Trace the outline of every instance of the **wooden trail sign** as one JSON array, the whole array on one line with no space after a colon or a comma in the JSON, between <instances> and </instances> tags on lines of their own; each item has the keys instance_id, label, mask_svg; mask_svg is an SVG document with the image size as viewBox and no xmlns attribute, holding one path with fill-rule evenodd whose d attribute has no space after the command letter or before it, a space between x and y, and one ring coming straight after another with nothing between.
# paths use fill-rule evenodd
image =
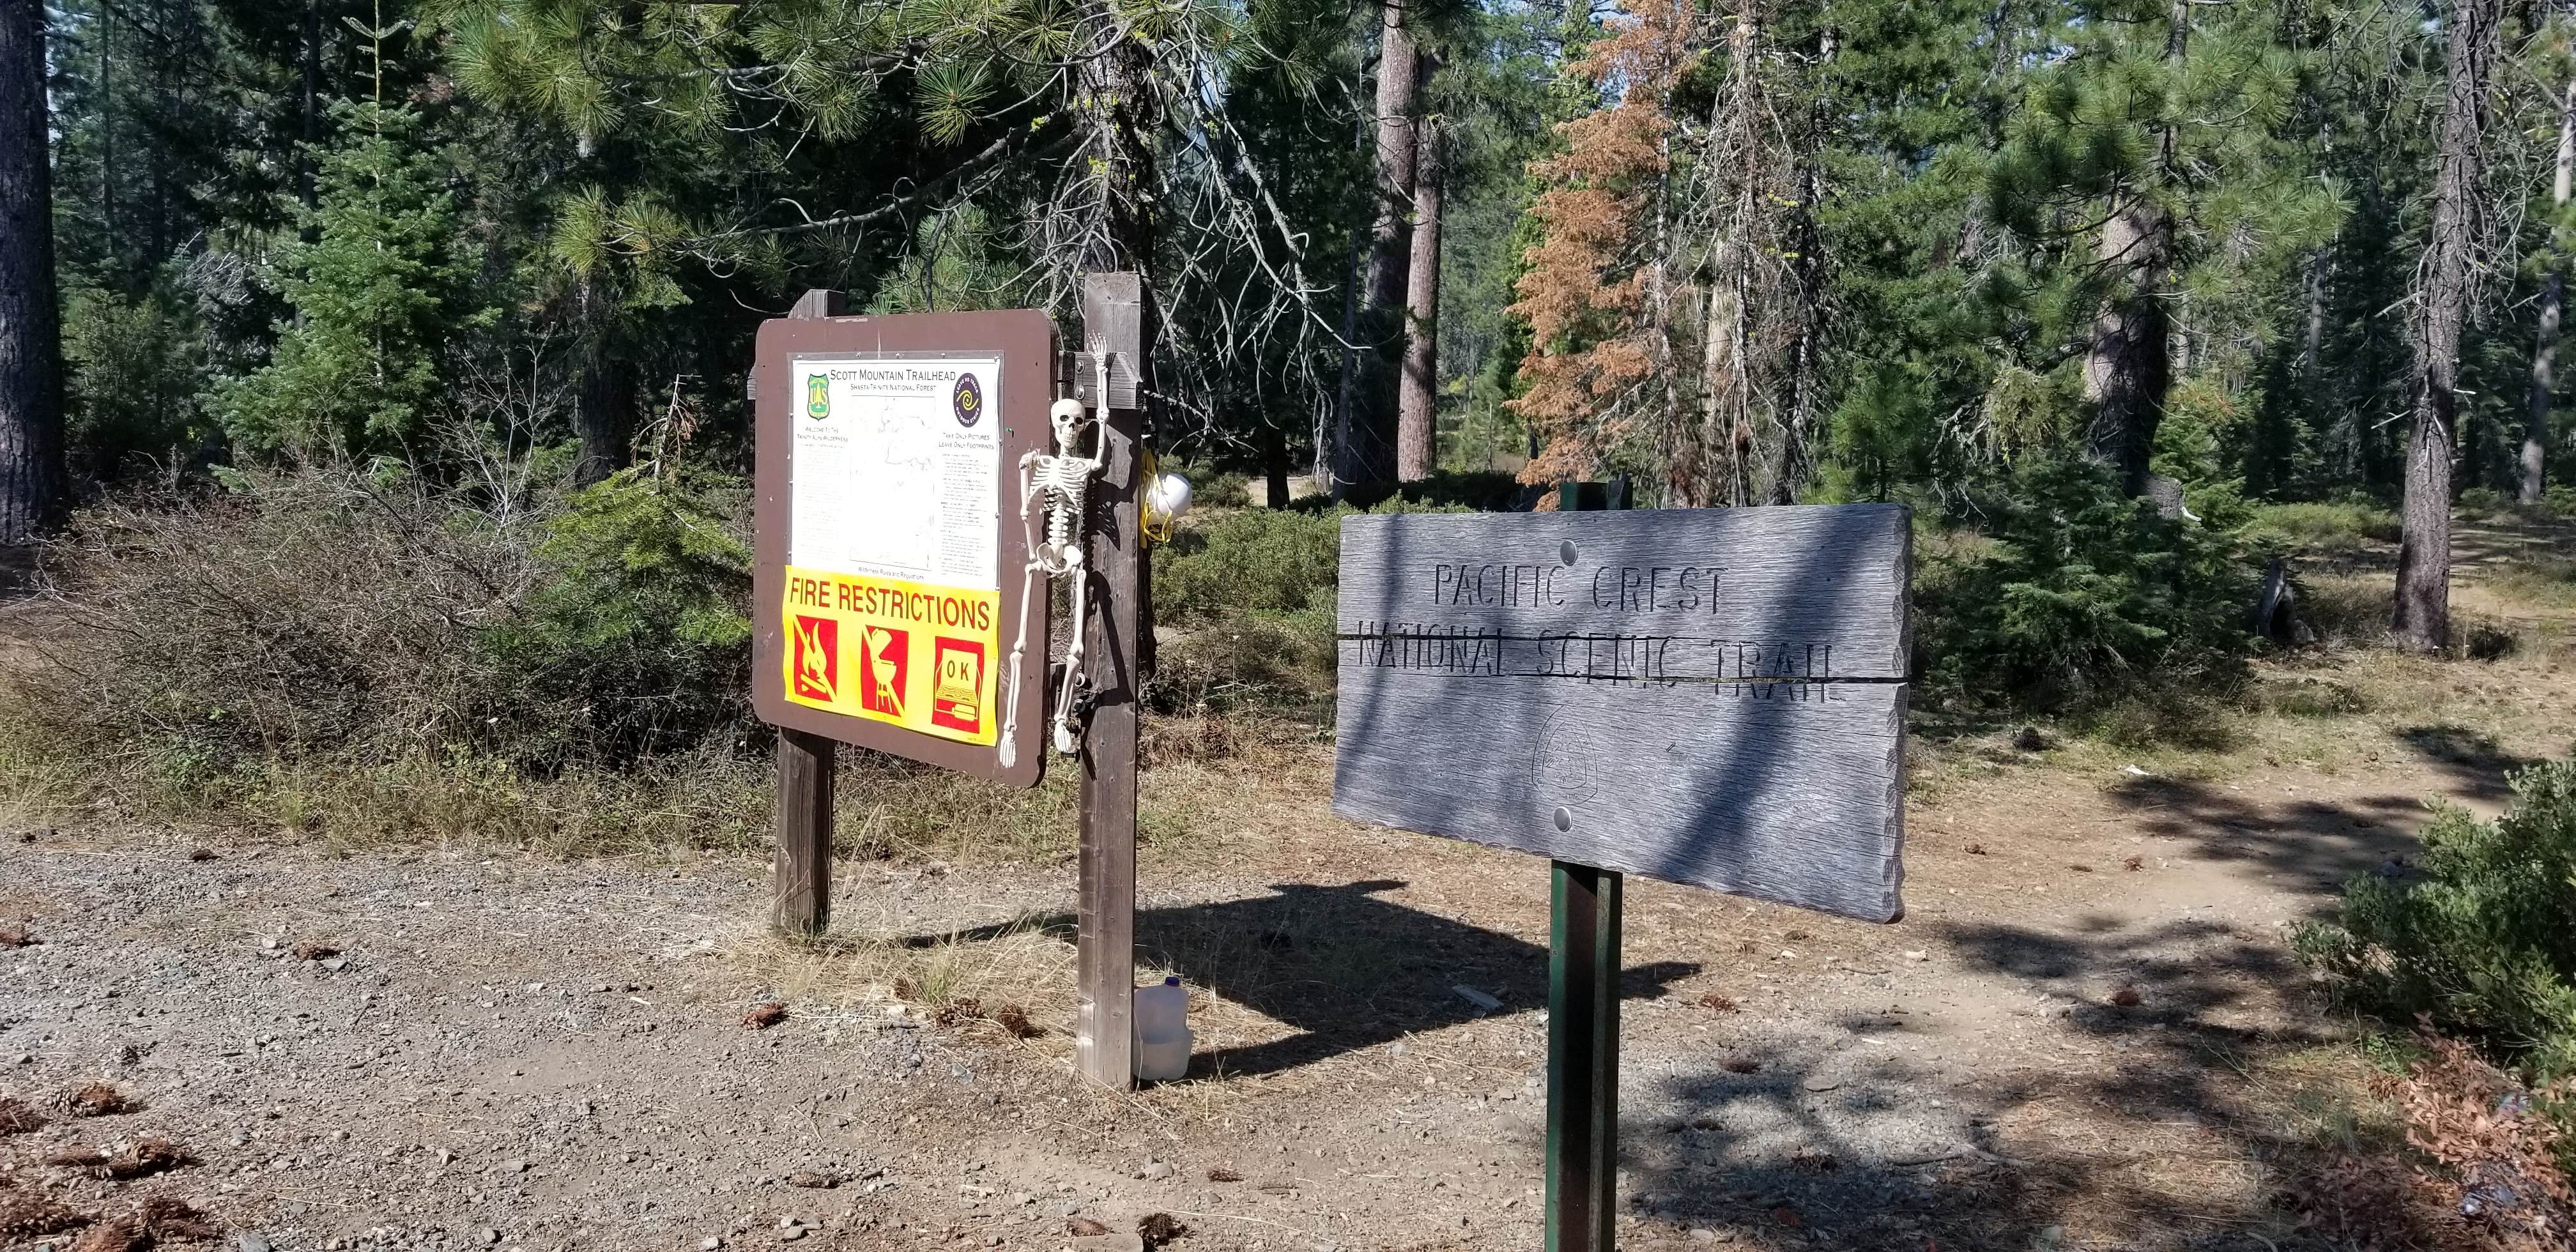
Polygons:
<instances>
[{"instance_id":1,"label":"wooden trail sign","mask_svg":"<svg viewBox=\"0 0 2576 1252\"><path fill-rule=\"evenodd\" d=\"M1339 613L1339 703L1334 810L1346 817L1878 921L1900 915L1901 768L1911 523L1903 505L1853 505L1619 512L1357 516L1343 522Z\"/></svg>"},{"instance_id":2,"label":"wooden trail sign","mask_svg":"<svg viewBox=\"0 0 2576 1252\"><path fill-rule=\"evenodd\" d=\"M1583 485L1565 483L1558 514L1359 516L1343 522L1339 607L1339 698L1334 811L1346 817L1545 855L1552 863L1545 1246L1548 1252L1613 1252L1614 1242L1622 874L1632 872L1884 922L1901 914L1902 757L1911 517L1901 505L1577 513Z\"/></svg>"}]
</instances>

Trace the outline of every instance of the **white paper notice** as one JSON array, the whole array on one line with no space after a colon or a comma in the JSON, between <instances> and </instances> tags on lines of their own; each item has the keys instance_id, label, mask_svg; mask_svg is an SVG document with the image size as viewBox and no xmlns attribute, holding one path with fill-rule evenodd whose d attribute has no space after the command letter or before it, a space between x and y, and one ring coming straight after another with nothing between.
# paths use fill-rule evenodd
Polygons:
<instances>
[{"instance_id":1,"label":"white paper notice","mask_svg":"<svg viewBox=\"0 0 2576 1252\"><path fill-rule=\"evenodd\" d=\"M999 590L998 547L1002 483L999 358L891 357L796 357L792 362L794 429L791 460L789 564L805 569L880 576L961 589Z\"/></svg>"}]
</instances>

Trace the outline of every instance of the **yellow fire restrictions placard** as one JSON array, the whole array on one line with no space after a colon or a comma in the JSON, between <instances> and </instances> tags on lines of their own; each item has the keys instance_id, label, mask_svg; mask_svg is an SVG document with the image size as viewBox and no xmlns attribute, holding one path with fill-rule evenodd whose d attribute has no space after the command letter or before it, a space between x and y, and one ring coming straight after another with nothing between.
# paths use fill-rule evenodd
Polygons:
<instances>
[{"instance_id":1,"label":"yellow fire restrictions placard","mask_svg":"<svg viewBox=\"0 0 2576 1252\"><path fill-rule=\"evenodd\" d=\"M999 731L994 706L1000 618L999 593L790 566L786 569L782 610L784 688L789 701L823 710L889 723L928 735L980 745L996 744Z\"/></svg>"}]
</instances>

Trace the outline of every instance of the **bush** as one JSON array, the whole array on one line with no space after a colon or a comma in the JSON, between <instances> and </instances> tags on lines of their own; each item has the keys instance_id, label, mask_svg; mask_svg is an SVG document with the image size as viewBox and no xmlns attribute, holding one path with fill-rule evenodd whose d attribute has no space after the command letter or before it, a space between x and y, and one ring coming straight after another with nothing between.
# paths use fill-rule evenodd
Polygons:
<instances>
[{"instance_id":1,"label":"bush","mask_svg":"<svg viewBox=\"0 0 2576 1252\"><path fill-rule=\"evenodd\" d=\"M2576 929L2568 920L2576 917L2576 761L2537 765L2511 776L2518 801L2504 818L2487 823L2458 808L2445 808L2424 834L2419 876L2408 882L2385 872L2355 876L2334 919L2306 926L2294 936L2296 949L2345 1002L2399 1024L2421 1016L2446 1033L2468 1037L2502 1060L2524 1066L2542 1082L2576 1074Z\"/></svg>"},{"instance_id":2,"label":"bush","mask_svg":"<svg viewBox=\"0 0 2576 1252\"><path fill-rule=\"evenodd\" d=\"M2353 552L2374 543L2395 543L2401 538L2401 521L2394 512L2360 499L2331 502L2299 502L2259 505L2253 510L2254 518L2246 533L2247 540L2258 543L2271 542L2287 547L2328 552Z\"/></svg>"},{"instance_id":3,"label":"bush","mask_svg":"<svg viewBox=\"0 0 2576 1252\"><path fill-rule=\"evenodd\" d=\"M752 555L746 540L748 497L738 483L720 479L686 489L665 485L628 470L572 495L549 520L535 554L548 575L519 610L480 632L477 642L494 666L517 676L508 688L523 706L542 712L544 723L518 726L513 751L524 759L603 758L615 762L686 748L747 718L751 624L747 616Z\"/></svg>"},{"instance_id":4,"label":"bush","mask_svg":"<svg viewBox=\"0 0 2576 1252\"><path fill-rule=\"evenodd\" d=\"M1329 606L1338 573L1339 522L1349 509L1326 512L1246 510L1209 518L1204 524L1184 529L1172 542L1153 548L1152 595L1157 623L1176 624L1219 616L1231 611L1291 611L1306 608L1319 594Z\"/></svg>"},{"instance_id":5,"label":"bush","mask_svg":"<svg viewBox=\"0 0 2576 1252\"><path fill-rule=\"evenodd\" d=\"M182 782L303 761L369 769L416 760L478 760L541 773L694 746L747 718L746 550L727 514L739 489L700 491L621 478L528 508L497 508L393 468L366 474L321 470L285 476L231 475L233 494L94 509L51 556L63 611L37 665L14 677L11 712L66 745L151 757Z\"/></svg>"},{"instance_id":6,"label":"bush","mask_svg":"<svg viewBox=\"0 0 2576 1252\"><path fill-rule=\"evenodd\" d=\"M2254 575L2228 533L2187 520L2162 518L2149 502L2124 498L2106 472L2081 462L2052 460L2018 472L2007 496L1989 506L1985 545L1919 579L1921 672L1929 686L1970 702L2055 709L2082 708L2155 692L2228 690L2241 681L2253 641L2245 626L2253 603Z\"/></svg>"}]
</instances>

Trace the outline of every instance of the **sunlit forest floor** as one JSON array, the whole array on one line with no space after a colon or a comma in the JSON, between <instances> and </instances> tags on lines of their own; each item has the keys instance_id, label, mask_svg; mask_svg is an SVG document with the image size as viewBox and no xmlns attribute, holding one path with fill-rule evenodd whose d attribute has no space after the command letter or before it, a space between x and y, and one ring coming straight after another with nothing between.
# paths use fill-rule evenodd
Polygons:
<instances>
[{"instance_id":1,"label":"sunlit forest floor","mask_svg":"<svg viewBox=\"0 0 2576 1252\"><path fill-rule=\"evenodd\" d=\"M1140 966L1189 980L1198 1050L1190 1079L1118 1096L1072 1075L1071 863L997 830L841 864L830 936L790 947L764 936L766 866L753 849L566 860L461 841L365 849L95 814L46 817L0 845L0 918L34 943L0 955L0 1092L26 1100L49 1124L0 1139L0 1215L110 1216L173 1195L271 1248L1057 1247L1168 1214L1185 1249L1532 1248L1540 1239L1548 868L1530 858L1340 822L1329 815L1330 747L1297 722L1158 725L1140 889ZM2510 769L2576 744L2576 592L2567 533L2525 525L2467 525L2457 603L2476 659L2427 660L2349 644L2262 663L2254 692L2151 730L1987 725L1925 711L1913 750L1903 921L1875 927L1645 881L1629 886L1622 1089L1622 1247L2285 1249L2354 1246L2303 1224L2342 1159L2390 1149L2403 1127L2371 1087L2387 1040L2321 1003L2284 940L2354 873L2401 872L2432 803L2498 811ZM2361 620L2388 595L2385 552L2356 548L2310 583L2320 624ZM182 1143L192 1163L127 1182L45 1162L75 1144L112 1148L154 1135ZM2480 1247L2468 1229L2399 1192L2377 1214L2387 1247ZM141 1111L82 1119L47 1104L90 1081L116 1085ZM72 1237L0 1224L19 1249ZM754 1030L742 1015L774 999L786 1020Z\"/></svg>"}]
</instances>

